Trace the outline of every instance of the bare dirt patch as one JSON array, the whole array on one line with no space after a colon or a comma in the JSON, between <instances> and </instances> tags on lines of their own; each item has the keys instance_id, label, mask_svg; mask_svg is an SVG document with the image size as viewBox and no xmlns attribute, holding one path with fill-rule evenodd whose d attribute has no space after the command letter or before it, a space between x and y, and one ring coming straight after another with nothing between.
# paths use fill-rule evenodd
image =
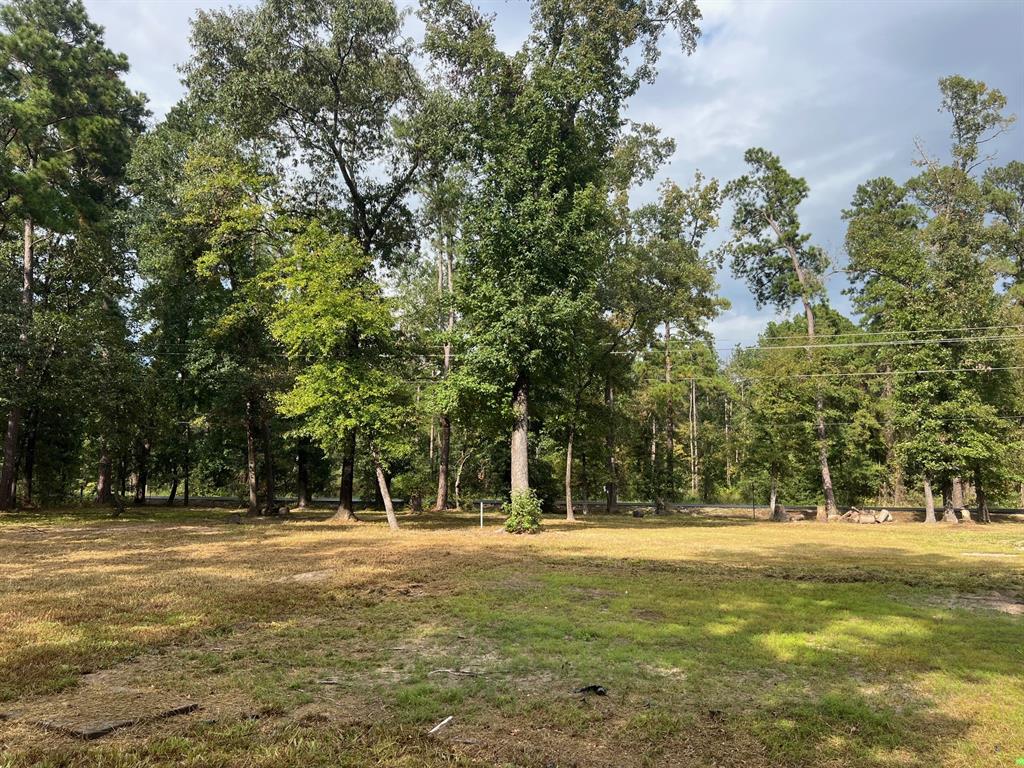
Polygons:
<instances>
[{"instance_id":1,"label":"bare dirt patch","mask_svg":"<svg viewBox=\"0 0 1024 768\"><path fill-rule=\"evenodd\" d=\"M946 596L935 596L927 599L928 604L935 605L943 607L982 611L994 611L1014 616L1024 616L1024 599L1012 595L996 592L980 593L957 594Z\"/></svg>"}]
</instances>

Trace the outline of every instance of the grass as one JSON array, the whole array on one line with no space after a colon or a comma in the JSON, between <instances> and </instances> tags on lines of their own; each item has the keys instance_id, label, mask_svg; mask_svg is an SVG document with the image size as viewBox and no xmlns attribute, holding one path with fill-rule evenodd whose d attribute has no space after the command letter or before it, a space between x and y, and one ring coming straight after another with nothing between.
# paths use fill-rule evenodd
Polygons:
<instances>
[{"instance_id":1,"label":"grass","mask_svg":"<svg viewBox=\"0 0 1024 768\"><path fill-rule=\"evenodd\" d=\"M23 766L921 766L1013 766L1024 753L1024 616L1011 614L1024 598L1024 527L1011 523L957 527L773 524L712 517L614 518L593 515L575 526L549 521L539 537L500 534L495 516L481 532L471 516L407 516L401 532L391 535L379 521L338 527L312 519L232 525L225 510L142 510L114 522L98 513L72 511L0 517L0 707L0 768ZM88 744L41 731L18 717L19 711L118 686L166 691L201 703L194 714L136 726ZM456 720L435 739L424 734L448 714ZM605 697L573 693L588 683L606 687Z\"/></svg>"}]
</instances>

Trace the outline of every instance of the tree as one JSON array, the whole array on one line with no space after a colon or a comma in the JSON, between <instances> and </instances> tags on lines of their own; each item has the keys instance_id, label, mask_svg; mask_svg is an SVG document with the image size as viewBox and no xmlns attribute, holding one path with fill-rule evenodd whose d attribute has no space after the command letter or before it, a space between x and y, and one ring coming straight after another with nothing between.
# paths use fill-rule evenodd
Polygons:
<instances>
[{"instance_id":1,"label":"tree","mask_svg":"<svg viewBox=\"0 0 1024 768\"><path fill-rule=\"evenodd\" d=\"M402 35L402 16L390 0L364 0L343 4L320 0L267 0L254 9L201 12L193 28L194 57L186 68L186 80L192 94L224 119L241 138L268 140L281 161L290 161L295 170L289 178L297 196L313 216L333 218L365 251L367 269L375 258L391 263L413 239L412 217L405 202L425 161L426 147L418 120L426 94L414 65L412 44ZM357 432L345 435L339 513L342 518L351 517ZM357 356L362 332L358 327L349 328L349 353Z\"/></svg>"},{"instance_id":2,"label":"tree","mask_svg":"<svg viewBox=\"0 0 1024 768\"><path fill-rule=\"evenodd\" d=\"M813 360L815 337L814 297L822 291L821 276L828 262L823 250L810 244L810 235L801 233L797 207L807 196L809 189L805 180L791 176L782 165L778 157L764 149L753 148L744 153L751 172L728 184L726 191L736 204L732 224L733 239L726 247L732 256L734 273L748 282L758 306L772 305L781 310L787 309L798 299L802 302L806 323L808 361ZM815 395L816 423L819 465L827 515L834 516L837 512L828 458L829 446L824 417L823 396L819 390Z\"/></svg>"},{"instance_id":3,"label":"tree","mask_svg":"<svg viewBox=\"0 0 1024 768\"><path fill-rule=\"evenodd\" d=\"M79 0L14 0L0 8L0 49L5 63L0 77L0 131L3 153L0 169L6 194L3 227L10 219L22 222L21 296L17 346L21 353L14 369L15 393L9 407L0 474L0 509L12 508L27 387L23 385L31 352L32 316L35 299L35 246L46 233L70 233L74 228L99 224L116 204L133 137L140 130L144 109L144 98L127 90L122 78L128 67L126 58L107 49L101 28L90 22Z\"/></svg>"},{"instance_id":4,"label":"tree","mask_svg":"<svg viewBox=\"0 0 1024 768\"><path fill-rule=\"evenodd\" d=\"M466 214L464 268L458 289L461 312L475 354L469 362L483 378L497 379L506 388L511 435L511 488L513 495L529 490L528 432L531 395L540 396L573 346L575 331L587 325L598 309L594 280L608 241L607 175L610 159L622 129L621 110L625 101L653 76L661 33L671 26L679 31L685 50L692 50L696 40L698 11L690 0L585 3L578 0L543 0L534 5L533 33L518 55L508 56L497 48L489 22L466 3L436 2L426 4L427 49L448 66L451 89L464 105L470 143L477 159L473 188ZM642 62L631 70L625 55L638 48Z\"/></svg>"},{"instance_id":5,"label":"tree","mask_svg":"<svg viewBox=\"0 0 1024 768\"><path fill-rule=\"evenodd\" d=\"M928 522L935 522L932 484L941 484L945 520L954 522L954 489L964 474L977 474L982 487L1005 463L1005 447L1013 443L1009 422L999 416L1012 404L1007 345L986 330L999 325L1007 310L994 288L998 270L1005 269L1006 259L991 257L993 243L1000 254L1013 249L1011 200L994 189L988 198L972 172L987 160L980 157L980 145L1010 124L999 112L1005 102L1000 93L959 76L940 80L944 109L950 111L954 128L950 165L921 153L921 173L902 187L889 179L877 179L859 187L849 212L847 242L856 300L872 328L893 333L878 360L893 371L891 393L894 445L904 469L923 479ZM985 220L993 195L1005 218L990 227Z\"/></svg>"},{"instance_id":6,"label":"tree","mask_svg":"<svg viewBox=\"0 0 1024 768\"><path fill-rule=\"evenodd\" d=\"M295 378L292 388L278 398L281 411L299 422L299 428L332 456L344 454L348 434L357 429L370 436L370 454L391 529L399 528L385 474L389 464L407 457L413 447L410 437L412 413L408 389L393 336L394 323L390 306L372 277L368 254L357 241L344 234L332 233L317 221L307 223L291 241L286 254L263 276L276 298L270 329L291 359L304 359L307 364ZM359 356L354 358L347 344L352 327L360 328L361 340Z\"/></svg>"}]
</instances>

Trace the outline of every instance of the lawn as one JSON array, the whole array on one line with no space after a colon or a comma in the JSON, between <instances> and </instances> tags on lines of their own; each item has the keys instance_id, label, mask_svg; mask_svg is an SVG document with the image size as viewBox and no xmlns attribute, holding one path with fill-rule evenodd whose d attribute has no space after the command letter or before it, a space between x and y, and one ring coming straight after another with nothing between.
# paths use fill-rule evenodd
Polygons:
<instances>
[{"instance_id":1,"label":"lawn","mask_svg":"<svg viewBox=\"0 0 1024 768\"><path fill-rule=\"evenodd\" d=\"M574 526L548 520L541 535L520 538L502 533L494 516L481 531L472 516L404 516L402 532L391 534L379 520L339 527L311 519L234 524L224 510L151 510L115 521L89 512L0 517L0 713L0 768L19 766L915 766L1016 766L1024 749L1024 524L973 526L782 524L682 515L640 519L592 516ZM30 723L32 713L96 705L125 688L198 703L192 713L150 721L87 742ZM449 715L455 718L433 737L426 732ZM607 695L576 691L599 684Z\"/></svg>"}]
</instances>

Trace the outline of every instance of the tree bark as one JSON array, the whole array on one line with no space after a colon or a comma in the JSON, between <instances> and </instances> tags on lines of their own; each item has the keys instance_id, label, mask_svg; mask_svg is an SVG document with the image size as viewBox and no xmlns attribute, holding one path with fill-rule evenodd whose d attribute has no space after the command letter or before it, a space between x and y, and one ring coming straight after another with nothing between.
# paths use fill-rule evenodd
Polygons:
<instances>
[{"instance_id":1,"label":"tree bark","mask_svg":"<svg viewBox=\"0 0 1024 768\"><path fill-rule=\"evenodd\" d=\"M695 378L690 378L690 402L689 411L690 433L691 479L691 493L694 499L698 498L700 490L700 468L698 418L698 411L696 385Z\"/></svg>"},{"instance_id":2,"label":"tree bark","mask_svg":"<svg viewBox=\"0 0 1024 768\"><path fill-rule=\"evenodd\" d=\"M616 454L615 404L614 389L609 380L606 379L605 390L605 402L608 412L608 430L606 434L606 448L608 456L608 469L609 475L606 487L606 513L611 514L617 513L618 465Z\"/></svg>"},{"instance_id":3,"label":"tree bark","mask_svg":"<svg viewBox=\"0 0 1024 768\"><path fill-rule=\"evenodd\" d=\"M649 456L650 464L651 491L654 498L655 514L663 514L665 507L663 492L663 485L660 471L658 451L658 427L656 413L651 413L651 436Z\"/></svg>"},{"instance_id":4,"label":"tree bark","mask_svg":"<svg viewBox=\"0 0 1024 768\"><path fill-rule=\"evenodd\" d=\"M512 398L513 426L511 442L511 490L512 494L529 490L528 447L528 380L525 374L520 373L513 388Z\"/></svg>"},{"instance_id":5,"label":"tree bark","mask_svg":"<svg viewBox=\"0 0 1024 768\"><path fill-rule=\"evenodd\" d=\"M272 436L269 421L266 414L262 415L262 432L265 469L265 481L266 497L265 508L268 514L276 513L276 488Z\"/></svg>"},{"instance_id":6,"label":"tree bark","mask_svg":"<svg viewBox=\"0 0 1024 768\"><path fill-rule=\"evenodd\" d=\"M777 514L780 510L778 503L778 480L777 476L773 474L771 478L769 501L769 507L770 519L773 521L784 521L783 517Z\"/></svg>"},{"instance_id":7,"label":"tree bark","mask_svg":"<svg viewBox=\"0 0 1024 768\"><path fill-rule=\"evenodd\" d=\"M136 465L136 478L134 498L134 504L139 505L145 504L146 498L148 479L148 470L149 456L151 449L151 444L149 438L144 438L137 444Z\"/></svg>"},{"instance_id":8,"label":"tree bark","mask_svg":"<svg viewBox=\"0 0 1024 768\"><path fill-rule=\"evenodd\" d=\"M31 329L33 301L34 247L34 224L31 216L24 219L23 238L22 288L21 299L21 318L19 336L20 355L13 374L13 380L16 384L22 382L25 377L29 335ZM15 507L15 489L17 476L18 452L20 446L23 409L21 402L22 392L16 392L16 400L9 411L3 447L3 464L0 470L0 510L9 510Z\"/></svg>"},{"instance_id":9,"label":"tree bark","mask_svg":"<svg viewBox=\"0 0 1024 768\"><path fill-rule=\"evenodd\" d=\"M184 506L189 507L191 498L190 493L191 453L191 425L186 423L186 448L184 464L184 475L183 502ZM177 476L175 476L175 482L177 485Z\"/></svg>"},{"instance_id":10,"label":"tree bark","mask_svg":"<svg viewBox=\"0 0 1024 768\"><path fill-rule=\"evenodd\" d=\"M166 505L169 506L173 506L176 496L179 483L179 478L176 472L172 477L172 481Z\"/></svg>"},{"instance_id":11,"label":"tree bark","mask_svg":"<svg viewBox=\"0 0 1024 768\"><path fill-rule=\"evenodd\" d=\"M353 494L354 484L354 472L356 441L356 435L355 430L350 430L346 435L341 470L339 496L339 505L335 515L330 520L335 521L341 521L345 522L358 520L354 510Z\"/></svg>"},{"instance_id":12,"label":"tree bark","mask_svg":"<svg viewBox=\"0 0 1024 768\"><path fill-rule=\"evenodd\" d=\"M929 477L925 476L923 480L923 484L926 512L925 523L936 523L935 507L931 481Z\"/></svg>"},{"instance_id":13,"label":"tree bark","mask_svg":"<svg viewBox=\"0 0 1024 768\"><path fill-rule=\"evenodd\" d=\"M451 419L449 413L445 412L439 415L440 436L438 471L438 487L434 511L442 511L448 507L448 479L450 464ZM449 241L443 264L439 259L439 269L445 273L448 298L447 333L443 350L443 377L447 378L452 368L452 336L455 324L454 286L453 277L453 244ZM441 286L441 277L439 273L439 293Z\"/></svg>"},{"instance_id":14,"label":"tree bark","mask_svg":"<svg viewBox=\"0 0 1024 768\"><path fill-rule=\"evenodd\" d=\"M376 477L379 490L384 506L389 527L392 530L399 530L398 522L396 517L388 484L379 452L375 446L371 445L371 453L373 458Z\"/></svg>"},{"instance_id":15,"label":"tree bark","mask_svg":"<svg viewBox=\"0 0 1024 768\"><path fill-rule=\"evenodd\" d=\"M253 412L253 401L247 398L245 406L245 424L247 453L246 454L246 477L248 492L248 515L258 515L259 510L257 486L255 436L255 416Z\"/></svg>"},{"instance_id":16,"label":"tree bark","mask_svg":"<svg viewBox=\"0 0 1024 768\"><path fill-rule=\"evenodd\" d=\"M581 451L581 483L583 495L583 503L582 514L587 516L589 508L589 476L587 470L587 460L585 451Z\"/></svg>"},{"instance_id":17,"label":"tree bark","mask_svg":"<svg viewBox=\"0 0 1024 768\"><path fill-rule=\"evenodd\" d=\"M731 458L732 452L730 434L730 415L731 405L730 401L727 397L724 402L723 410L724 420L724 433L725 439L724 443L726 467L726 487L732 488L732 465Z\"/></svg>"},{"instance_id":18,"label":"tree bark","mask_svg":"<svg viewBox=\"0 0 1024 768\"><path fill-rule=\"evenodd\" d=\"M36 454L36 445L39 417L38 410L34 410L28 421L29 425L25 443L24 468L24 477L25 481L23 505L30 508L33 504L33 488L34 470Z\"/></svg>"},{"instance_id":19,"label":"tree bark","mask_svg":"<svg viewBox=\"0 0 1024 768\"><path fill-rule=\"evenodd\" d=\"M953 478L952 485L952 505L954 511L962 509L965 505L964 498L964 485L960 476Z\"/></svg>"},{"instance_id":20,"label":"tree bark","mask_svg":"<svg viewBox=\"0 0 1024 768\"><path fill-rule=\"evenodd\" d=\"M565 494L566 516L567 521L571 522L575 522L572 493L572 474L573 452L575 429L574 427L570 427L567 440L565 470L565 480L564 484Z\"/></svg>"},{"instance_id":21,"label":"tree bark","mask_svg":"<svg viewBox=\"0 0 1024 768\"><path fill-rule=\"evenodd\" d=\"M297 446L296 454L297 472L297 505L300 509L304 509L309 505L309 442L308 438L300 437Z\"/></svg>"},{"instance_id":22,"label":"tree bark","mask_svg":"<svg viewBox=\"0 0 1024 768\"><path fill-rule=\"evenodd\" d=\"M977 501L977 522L988 523L991 521L989 508L985 491L980 472L976 470L974 473L975 486L975 490Z\"/></svg>"},{"instance_id":23,"label":"tree bark","mask_svg":"<svg viewBox=\"0 0 1024 768\"><path fill-rule=\"evenodd\" d=\"M455 500L456 508L461 509L461 492L462 474L466 463L472 454L468 451L460 459L457 465L454 486Z\"/></svg>"},{"instance_id":24,"label":"tree bark","mask_svg":"<svg viewBox=\"0 0 1024 768\"><path fill-rule=\"evenodd\" d=\"M954 510L953 495L954 497L953 486L953 481L949 479L945 479L942 484L943 510L943 515L942 522L953 523L959 522Z\"/></svg>"},{"instance_id":25,"label":"tree bark","mask_svg":"<svg viewBox=\"0 0 1024 768\"><path fill-rule=\"evenodd\" d=\"M448 506L448 480L450 456L451 423L448 413L442 413L439 417L439 426L438 477L437 493L434 511L444 511Z\"/></svg>"},{"instance_id":26,"label":"tree bark","mask_svg":"<svg viewBox=\"0 0 1024 768\"><path fill-rule=\"evenodd\" d=\"M674 461L674 433L675 429L674 416L674 404L670 386L667 386L668 397L666 411L666 422L665 426L666 438L666 465L665 490L668 500L675 501L675 495L674 476L675 472ZM665 353L664 365L665 369L665 384L671 386L672 378L671 341L671 324L666 320L664 333Z\"/></svg>"},{"instance_id":27,"label":"tree bark","mask_svg":"<svg viewBox=\"0 0 1024 768\"><path fill-rule=\"evenodd\" d=\"M97 485L97 502L101 504L110 504L112 494L111 480L112 462L106 442L104 441L101 447L101 452L99 463Z\"/></svg>"}]
</instances>

